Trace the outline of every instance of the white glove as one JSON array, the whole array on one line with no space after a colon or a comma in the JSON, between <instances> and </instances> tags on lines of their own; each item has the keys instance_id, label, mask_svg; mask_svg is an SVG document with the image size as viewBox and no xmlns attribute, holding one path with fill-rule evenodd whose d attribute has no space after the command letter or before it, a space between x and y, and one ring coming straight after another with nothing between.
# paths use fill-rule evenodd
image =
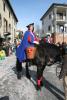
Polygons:
<instances>
[{"instance_id":1,"label":"white glove","mask_svg":"<svg viewBox=\"0 0 67 100\"><path fill-rule=\"evenodd\" d=\"M32 42L35 44L39 44L39 42L37 41Z\"/></svg>"}]
</instances>

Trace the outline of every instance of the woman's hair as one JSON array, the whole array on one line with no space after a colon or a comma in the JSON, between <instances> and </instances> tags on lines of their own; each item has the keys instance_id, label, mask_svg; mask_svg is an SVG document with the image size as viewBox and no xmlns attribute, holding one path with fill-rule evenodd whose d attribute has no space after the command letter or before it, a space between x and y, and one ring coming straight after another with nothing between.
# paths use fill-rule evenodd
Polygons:
<instances>
[{"instance_id":1,"label":"woman's hair","mask_svg":"<svg viewBox=\"0 0 67 100\"><path fill-rule=\"evenodd\" d=\"M34 26L32 31L33 33L34 31Z\"/></svg>"},{"instance_id":2,"label":"woman's hair","mask_svg":"<svg viewBox=\"0 0 67 100\"><path fill-rule=\"evenodd\" d=\"M30 26L32 25L28 26L28 30L30 30ZM34 26L32 26L33 28L32 32L34 32Z\"/></svg>"}]
</instances>

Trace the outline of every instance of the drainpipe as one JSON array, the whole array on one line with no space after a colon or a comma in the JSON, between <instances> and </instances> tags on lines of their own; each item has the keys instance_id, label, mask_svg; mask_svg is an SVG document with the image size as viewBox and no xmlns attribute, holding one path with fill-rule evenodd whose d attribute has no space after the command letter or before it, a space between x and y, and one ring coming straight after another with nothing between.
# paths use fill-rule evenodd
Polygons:
<instances>
[{"instance_id":1,"label":"drainpipe","mask_svg":"<svg viewBox=\"0 0 67 100\"><path fill-rule=\"evenodd\" d=\"M55 6L54 11L54 43L56 43L56 38L57 26L56 17L57 19L57 8Z\"/></svg>"},{"instance_id":2,"label":"drainpipe","mask_svg":"<svg viewBox=\"0 0 67 100\"><path fill-rule=\"evenodd\" d=\"M54 23L55 27L54 31L56 34L57 29L56 24L57 24L56 20L57 18L57 14L56 16L57 12L57 8L54 8Z\"/></svg>"}]
</instances>

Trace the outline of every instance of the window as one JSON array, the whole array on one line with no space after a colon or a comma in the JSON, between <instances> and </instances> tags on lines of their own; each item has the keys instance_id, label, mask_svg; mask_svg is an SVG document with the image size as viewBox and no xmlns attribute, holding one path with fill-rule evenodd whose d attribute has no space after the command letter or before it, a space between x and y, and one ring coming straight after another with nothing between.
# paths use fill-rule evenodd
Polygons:
<instances>
[{"instance_id":1,"label":"window","mask_svg":"<svg viewBox=\"0 0 67 100\"><path fill-rule=\"evenodd\" d=\"M49 14L49 19L51 19L51 14Z\"/></svg>"},{"instance_id":2,"label":"window","mask_svg":"<svg viewBox=\"0 0 67 100\"><path fill-rule=\"evenodd\" d=\"M9 13L9 19L10 17L10 11Z\"/></svg>"},{"instance_id":3,"label":"window","mask_svg":"<svg viewBox=\"0 0 67 100\"><path fill-rule=\"evenodd\" d=\"M54 11L53 10L53 15L55 15Z\"/></svg>"},{"instance_id":4,"label":"window","mask_svg":"<svg viewBox=\"0 0 67 100\"><path fill-rule=\"evenodd\" d=\"M42 25L44 25L44 20L42 20Z\"/></svg>"},{"instance_id":5,"label":"window","mask_svg":"<svg viewBox=\"0 0 67 100\"><path fill-rule=\"evenodd\" d=\"M15 36L15 28L14 30L14 38Z\"/></svg>"},{"instance_id":6,"label":"window","mask_svg":"<svg viewBox=\"0 0 67 100\"><path fill-rule=\"evenodd\" d=\"M51 30L51 26L49 24L48 29L49 32Z\"/></svg>"},{"instance_id":7,"label":"window","mask_svg":"<svg viewBox=\"0 0 67 100\"><path fill-rule=\"evenodd\" d=\"M8 24L6 19L4 17L4 32L7 32L8 30Z\"/></svg>"},{"instance_id":8,"label":"window","mask_svg":"<svg viewBox=\"0 0 67 100\"><path fill-rule=\"evenodd\" d=\"M16 27L16 21L14 19L14 24Z\"/></svg>"},{"instance_id":9,"label":"window","mask_svg":"<svg viewBox=\"0 0 67 100\"><path fill-rule=\"evenodd\" d=\"M63 19L63 13L57 13L57 18L61 20Z\"/></svg>"},{"instance_id":10,"label":"window","mask_svg":"<svg viewBox=\"0 0 67 100\"><path fill-rule=\"evenodd\" d=\"M44 30L42 28L42 33L44 33Z\"/></svg>"},{"instance_id":11,"label":"window","mask_svg":"<svg viewBox=\"0 0 67 100\"><path fill-rule=\"evenodd\" d=\"M9 31L11 34L11 24L9 24Z\"/></svg>"},{"instance_id":12,"label":"window","mask_svg":"<svg viewBox=\"0 0 67 100\"><path fill-rule=\"evenodd\" d=\"M5 3L3 3L3 9L5 12Z\"/></svg>"},{"instance_id":13,"label":"window","mask_svg":"<svg viewBox=\"0 0 67 100\"><path fill-rule=\"evenodd\" d=\"M62 25L60 25L60 32L63 33L64 31L64 26Z\"/></svg>"},{"instance_id":14,"label":"window","mask_svg":"<svg viewBox=\"0 0 67 100\"><path fill-rule=\"evenodd\" d=\"M2 18L0 13L0 29L2 25Z\"/></svg>"}]
</instances>

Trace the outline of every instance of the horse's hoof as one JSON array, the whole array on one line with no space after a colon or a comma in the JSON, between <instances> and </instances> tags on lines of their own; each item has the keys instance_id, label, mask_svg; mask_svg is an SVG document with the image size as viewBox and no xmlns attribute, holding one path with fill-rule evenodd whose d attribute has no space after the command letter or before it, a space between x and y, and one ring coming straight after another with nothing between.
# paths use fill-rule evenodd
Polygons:
<instances>
[{"instance_id":1,"label":"horse's hoof","mask_svg":"<svg viewBox=\"0 0 67 100\"><path fill-rule=\"evenodd\" d=\"M38 86L36 86L37 91L41 90L41 86L36 85Z\"/></svg>"}]
</instances>

